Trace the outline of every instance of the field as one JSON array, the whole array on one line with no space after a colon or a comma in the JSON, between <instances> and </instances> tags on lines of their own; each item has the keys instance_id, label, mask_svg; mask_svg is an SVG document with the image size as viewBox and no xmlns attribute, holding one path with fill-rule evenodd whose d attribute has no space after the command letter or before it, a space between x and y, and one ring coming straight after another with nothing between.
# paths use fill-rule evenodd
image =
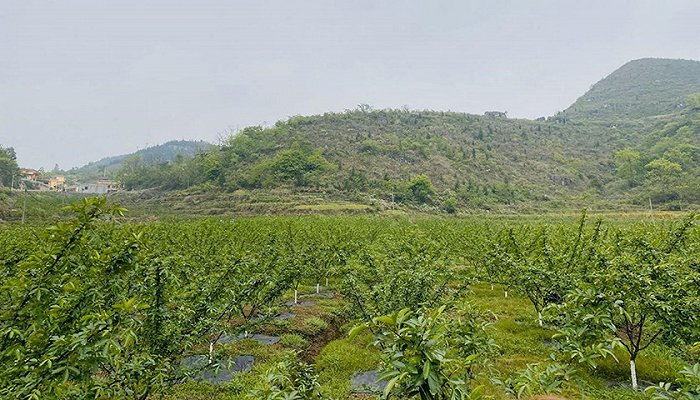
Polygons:
<instances>
[{"instance_id":1,"label":"field","mask_svg":"<svg viewBox=\"0 0 700 400\"><path fill-rule=\"evenodd\" d=\"M510 398L570 399L699 398L698 343L700 339L700 232L695 215L674 214L594 217L585 214L531 217L349 216L316 215L263 217L218 217L160 221L131 219L127 211L102 199L86 198L69 207L71 216L56 223L9 224L0 226L0 319L0 398L259 399L358 399L379 397L383 391L392 398L449 399ZM351 384L361 373L373 371L381 382L363 387ZM321 206L308 211L329 211Z\"/></svg>"}]
</instances>

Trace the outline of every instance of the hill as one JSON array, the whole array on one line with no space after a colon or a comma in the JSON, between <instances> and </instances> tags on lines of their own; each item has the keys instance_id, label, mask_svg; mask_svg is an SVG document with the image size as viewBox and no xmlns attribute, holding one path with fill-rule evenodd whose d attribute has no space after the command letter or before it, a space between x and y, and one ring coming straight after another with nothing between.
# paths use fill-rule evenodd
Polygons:
<instances>
[{"instance_id":1,"label":"hill","mask_svg":"<svg viewBox=\"0 0 700 400\"><path fill-rule=\"evenodd\" d=\"M700 91L700 61L646 58L628 62L593 86L571 106L556 116L560 118L574 121L587 120L604 120L612 123L621 120L651 117L673 113L683 108L687 96Z\"/></svg>"},{"instance_id":2,"label":"hill","mask_svg":"<svg viewBox=\"0 0 700 400\"><path fill-rule=\"evenodd\" d=\"M482 115L437 111L375 110L366 105L341 113L292 117L269 127L248 127L227 139L225 143L190 159L167 164L131 163L117 175L127 189L194 189L208 195L192 200L193 205L207 202L211 193L223 193L216 206L225 211L227 198L239 208L241 203L308 204L351 202L367 205L382 204L392 208L398 203L412 207L453 211L460 208L479 209L557 209L594 204L612 208L642 207L651 202L673 210L700 203L698 181L700 158L698 97L700 61L644 59L630 62L601 81L562 114L543 120L509 119L495 112Z\"/></svg>"},{"instance_id":3,"label":"hill","mask_svg":"<svg viewBox=\"0 0 700 400\"><path fill-rule=\"evenodd\" d=\"M229 138L224 145L191 160L187 164L123 169L120 178L128 189L162 188L179 189L197 186L237 193L254 192L272 193L284 188L294 194L319 193L330 199L355 198L364 203L378 201L448 208L459 207L492 209L501 206L513 207L527 203L541 203L555 209L576 199L605 197L608 184L615 180L614 152L637 144L640 125L631 123L612 128L594 123L576 124L497 118L465 114L429 111L375 110L362 109L314 116L296 116L268 128L250 127Z\"/></svg>"},{"instance_id":4,"label":"hill","mask_svg":"<svg viewBox=\"0 0 700 400\"><path fill-rule=\"evenodd\" d=\"M204 141L178 140L174 140L162 144L149 147L139 150L133 153L107 157L78 168L74 168L66 172L67 175L75 179L84 181L96 179L105 176L111 178L115 178L118 171L126 160L136 157L145 165L152 165L173 162L178 156L191 157L200 152L210 148L214 145Z\"/></svg>"}]
</instances>

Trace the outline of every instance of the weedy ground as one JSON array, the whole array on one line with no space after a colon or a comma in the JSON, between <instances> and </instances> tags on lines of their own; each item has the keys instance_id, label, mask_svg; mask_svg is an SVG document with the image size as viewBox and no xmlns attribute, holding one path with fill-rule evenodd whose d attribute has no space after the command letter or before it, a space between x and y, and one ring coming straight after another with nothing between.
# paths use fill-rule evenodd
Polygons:
<instances>
[{"instance_id":1,"label":"weedy ground","mask_svg":"<svg viewBox=\"0 0 700 400\"><path fill-rule=\"evenodd\" d=\"M181 399L201 400L208 399L228 400L256 398L250 395L251 391L259 387L269 369L291 352L315 366L324 399L371 399L379 396L353 394L350 383L352 376L360 372L378 369L380 361L380 351L372 345L372 338L368 331L349 339L347 332L354 324L343 318L346 303L337 296L331 299L313 297L314 286L303 286L299 292L310 296L303 299L313 301L314 305L282 307L278 311L288 310L297 315L291 319L273 322L262 327L262 332L281 336L280 342L271 346L265 346L251 340L243 340L216 347L224 356L255 355L256 363L250 372L237 374L231 383L217 386L202 382L191 382L175 386L174 391L163 398L170 400ZM510 292L506 299L503 287L477 284L467 296L479 309L493 313L493 324L487 329L500 348L500 354L493 359L488 371L474 381L474 386L482 386L484 397L497 400L515 398L489 378L497 377L503 380L525 369L528 364L537 363L546 364L552 361L551 355L556 352L552 329L539 327L534 309L526 298ZM615 400L647 398L643 393L633 391L629 383L628 359L624 352L618 352L616 361L611 358L604 360L596 370L579 368L578 378L565 384L561 393L544 393L529 398L533 400L588 399ZM648 384L676 380L682 363L669 349L659 345L639 356L637 364L640 382Z\"/></svg>"}]
</instances>

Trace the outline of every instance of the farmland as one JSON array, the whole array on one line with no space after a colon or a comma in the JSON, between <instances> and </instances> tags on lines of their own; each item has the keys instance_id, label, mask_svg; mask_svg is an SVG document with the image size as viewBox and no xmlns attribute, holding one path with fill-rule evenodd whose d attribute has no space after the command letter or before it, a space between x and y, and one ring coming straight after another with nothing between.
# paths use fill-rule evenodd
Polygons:
<instances>
[{"instance_id":1,"label":"farmland","mask_svg":"<svg viewBox=\"0 0 700 400\"><path fill-rule=\"evenodd\" d=\"M395 398L445 399L452 398L531 398L542 395L592 399L697 398L700 381L697 344L700 340L700 232L695 215L678 214L653 220L643 215L624 219L581 215L551 218L339 216L220 217L145 222L128 218L128 211L101 198L85 198L68 207L71 215L52 226L11 224L0 227L0 317L0 398L259 399L361 399L385 393ZM382 382L363 387L352 383L364 374Z\"/></svg>"}]
</instances>

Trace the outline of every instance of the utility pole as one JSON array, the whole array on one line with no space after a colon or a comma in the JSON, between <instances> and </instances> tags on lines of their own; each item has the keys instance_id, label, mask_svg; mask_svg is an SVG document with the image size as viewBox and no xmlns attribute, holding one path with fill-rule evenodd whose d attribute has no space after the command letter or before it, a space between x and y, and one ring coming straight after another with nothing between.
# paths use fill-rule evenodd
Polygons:
<instances>
[{"instance_id":1,"label":"utility pole","mask_svg":"<svg viewBox=\"0 0 700 400\"><path fill-rule=\"evenodd\" d=\"M26 206L26 199L27 195L26 192L23 201L22 218L21 223L24 224L25 224L25 220Z\"/></svg>"}]
</instances>

